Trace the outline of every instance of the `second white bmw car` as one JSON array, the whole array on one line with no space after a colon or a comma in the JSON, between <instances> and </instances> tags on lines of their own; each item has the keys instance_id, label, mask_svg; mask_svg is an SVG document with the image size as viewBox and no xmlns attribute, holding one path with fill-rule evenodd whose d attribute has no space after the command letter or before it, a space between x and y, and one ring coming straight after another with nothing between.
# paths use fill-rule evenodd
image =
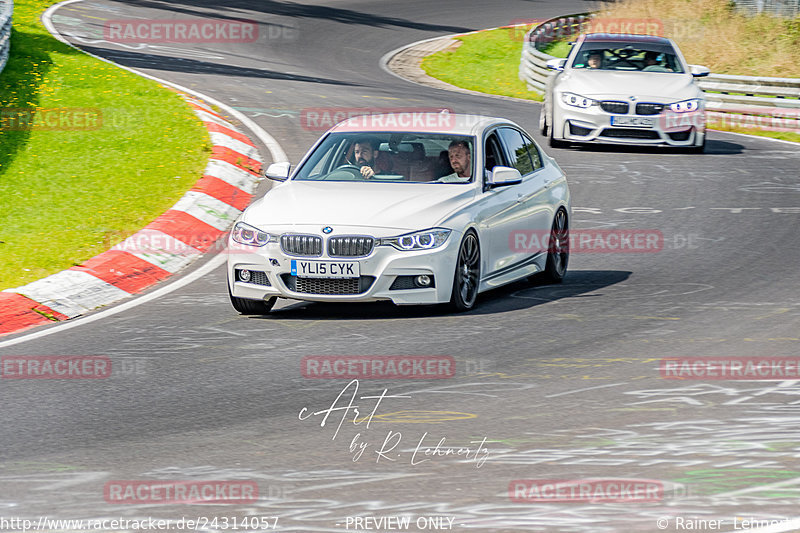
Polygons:
<instances>
[{"instance_id":1,"label":"second white bmw car","mask_svg":"<svg viewBox=\"0 0 800 533\"><path fill-rule=\"evenodd\" d=\"M343 302L388 300L398 304L436 304L449 302L458 311L472 308L479 292L539 273L558 283L565 275L569 252L570 194L563 172L518 125L503 119L452 114L402 113L349 118L331 129L316 143L293 171L287 163L272 164L266 171L267 177L280 182L242 213L229 238L228 283L233 308L244 314L267 314L279 297L300 300Z\"/></svg>"},{"instance_id":2,"label":"second white bmw car","mask_svg":"<svg viewBox=\"0 0 800 533\"><path fill-rule=\"evenodd\" d=\"M558 72L548 78L543 110L540 116L540 127L552 147L564 146L568 142L584 143L588 142L674 146L702 153L705 145L705 102L702 90L694 81L696 77L708 75L709 71L706 67L688 65L674 42L667 38L635 35L583 34L574 45L567 59L549 60L548 67Z\"/></svg>"}]
</instances>

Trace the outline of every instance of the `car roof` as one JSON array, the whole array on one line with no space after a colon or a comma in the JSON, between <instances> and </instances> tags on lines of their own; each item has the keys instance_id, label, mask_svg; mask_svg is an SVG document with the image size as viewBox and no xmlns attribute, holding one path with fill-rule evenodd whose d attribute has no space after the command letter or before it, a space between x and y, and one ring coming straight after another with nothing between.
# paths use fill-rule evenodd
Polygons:
<instances>
[{"instance_id":1,"label":"car roof","mask_svg":"<svg viewBox=\"0 0 800 533\"><path fill-rule=\"evenodd\" d=\"M439 113L411 111L379 114L367 114L349 118L339 123L330 129L328 133L351 132L408 132L465 135L474 135L493 124L508 123L505 119L476 115L443 112Z\"/></svg>"},{"instance_id":2,"label":"car roof","mask_svg":"<svg viewBox=\"0 0 800 533\"><path fill-rule=\"evenodd\" d=\"M670 44L670 40L663 37L647 35L621 34L605 33L584 34L584 42L595 42L599 41L608 42L636 43L659 44L665 45Z\"/></svg>"},{"instance_id":3,"label":"car roof","mask_svg":"<svg viewBox=\"0 0 800 533\"><path fill-rule=\"evenodd\" d=\"M666 38L662 37L647 35L620 34L606 33L595 33L593 34L587 34L583 37L585 42L595 42L600 41L607 42L636 43L659 44L665 45L670 44L670 40Z\"/></svg>"}]
</instances>

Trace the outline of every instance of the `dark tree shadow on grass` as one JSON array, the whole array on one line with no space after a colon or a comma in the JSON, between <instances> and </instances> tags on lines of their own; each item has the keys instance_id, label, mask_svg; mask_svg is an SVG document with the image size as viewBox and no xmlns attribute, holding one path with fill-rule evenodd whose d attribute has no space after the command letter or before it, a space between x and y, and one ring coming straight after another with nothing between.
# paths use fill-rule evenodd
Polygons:
<instances>
[{"instance_id":1,"label":"dark tree shadow on grass","mask_svg":"<svg viewBox=\"0 0 800 533\"><path fill-rule=\"evenodd\" d=\"M43 81L53 65L51 54L78 54L81 53L61 43L49 35L22 31L13 28L11 36L11 46L7 64L0 75L0 176L4 175L17 154L27 145L32 131L30 125L40 102L40 95Z\"/></svg>"}]
</instances>

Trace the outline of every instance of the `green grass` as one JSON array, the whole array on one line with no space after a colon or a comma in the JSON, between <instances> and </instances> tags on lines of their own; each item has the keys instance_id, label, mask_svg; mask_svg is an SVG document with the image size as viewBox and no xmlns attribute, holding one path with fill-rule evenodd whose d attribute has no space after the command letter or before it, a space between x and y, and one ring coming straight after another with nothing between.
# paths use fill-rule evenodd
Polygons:
<instances>
[{"instance_id":1,"label":"green grass","mask_svg":"<svg viewBox=\"0 0 800 533\"><path fill-rule=\"evenodd\" d=\"M462 42L460 47L452 51L443 51L424 58L421 66L428 75L462 88L494 94L541 101L541 97L538 93L528 90L526 85L518 76L523 41L521 35L525 34L518 29L501 28L466 35L456 38Z\"/></svg>"},{"instance_id":2,"label":"green grass","mask_svg":"<svg viewBox=\"0 0 800 533\"><path fill-rule=\"evenodd\" d=\"M800 143L800 133L763 130L752 127L733 127L725 125L711 123L707 126L713 130L747 134L783 140Z\"/></svg>"},{"instance_id":3,"label":"green grass","mask_svg":"<svg viewBox=\"0 0 800 533\"><path fill-rule=\"evenodd\" d=\"M55 40L43 27L38 18L52 0L16 0L15 4L10 58L0 77L0 104L5 119L0 125L0 289L15 287L80 263L103 251L144 226L175 203L201 175L211 150L207 130L177 94L153 82L81 53ZM96 129L50 130L41 128L15 129L7 117L15 113L7 108L37 109L39 120L52 108L83 108L100 117Z\"/></svg>"},{"instance_id":4,"label":"green grass","mask_svg":"<svg viewBox=\"0 0 800 533\"><path fill-rule=\"evenodd\" d=\"M545 53L558 58L567 58L571 49L569 41L554 41L546 46L542 51Z\"/></svg>"}]
</instances>

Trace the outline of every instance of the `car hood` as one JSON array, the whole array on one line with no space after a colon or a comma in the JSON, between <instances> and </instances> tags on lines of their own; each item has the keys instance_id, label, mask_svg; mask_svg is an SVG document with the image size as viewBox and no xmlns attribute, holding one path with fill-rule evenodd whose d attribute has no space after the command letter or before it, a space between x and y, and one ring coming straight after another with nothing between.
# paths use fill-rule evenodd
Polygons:
<instances>
[{"instance_id":1,"label":"car hood","mask_svg":"<svg viewBox=\"0 0 800 533\"><path fill-rule=\"evenodd\" d=\"M377 227L407 231L435 227L459 207L469 202L475 195L474 184L389 183L289 181L275 187L246 210L242 221L268 231L270 227L320 226Z\"/></svg>"},{"instance_id":2,"label":"car hood","mask_svg":"<svg viewBox=\"0 0 800 533\"><path fill-rule=\"evenodd\" d=\"M572 92L597 99L622 96L626 97L633 96L640 100L645 99L668 103L684 99L697 97L700 93L699 88L694 84L692 74L684 74L652 73L644 72L569 70L560 78L558 90Z\"/></svg>"}]
</instances>

